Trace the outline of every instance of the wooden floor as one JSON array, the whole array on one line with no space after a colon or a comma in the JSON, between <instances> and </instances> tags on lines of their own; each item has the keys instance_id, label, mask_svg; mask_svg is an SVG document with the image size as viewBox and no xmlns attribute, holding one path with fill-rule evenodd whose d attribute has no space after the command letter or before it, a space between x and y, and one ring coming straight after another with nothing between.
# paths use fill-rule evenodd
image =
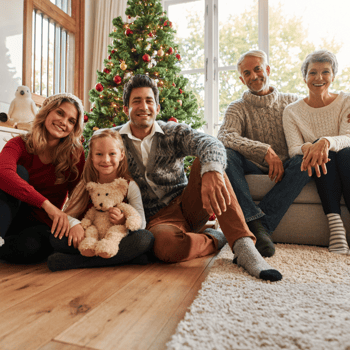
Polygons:
<instances>
[{"instance_id":1,"label":"wooden floor","mask_svg":"<svg viewBox=\"0 0 350 350\"><path fill-rule=\"evenodd\" d=\"M163 349L198 292L214 260L214 255L210 256L183 263L167 264L156 263L144 266L125 266L91 269L84 269L55 272L50 272L45 263L31 266L18 266L0 262L0 350L75 350L90 349L113 350L150 349L154 350Z\"/></svg>"}]
</instances>

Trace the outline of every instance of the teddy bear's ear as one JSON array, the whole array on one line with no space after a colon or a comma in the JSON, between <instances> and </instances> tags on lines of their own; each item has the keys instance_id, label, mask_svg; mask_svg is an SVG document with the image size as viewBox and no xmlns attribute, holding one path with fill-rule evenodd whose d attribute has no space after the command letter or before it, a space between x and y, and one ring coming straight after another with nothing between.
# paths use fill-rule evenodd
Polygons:
<instances>
[{"instance_id":1,"label":"teddy bear's ear","mask_svg":"<svg viewBox=\"0 0 350 350\"><path fill-rule=\"evenodd\" d=\"M127 186L128 188L128 185L127 180L126 180L123 178L118 178L114 180L112 184L113 187L116 188L121 187L119 186L123 187Z\"/></svg>"},{"instance_id":2,"label":"teddy bear's ear","mask_svg":"<svg viewBox=\"0 0 350 350\"><path fill-rule=\"evenodd\" d=\"M97 184L93 182L89 182L88 184L87 182L86 189L89 191L93 190L96 186Z\"/></svg>"}]
</instances>

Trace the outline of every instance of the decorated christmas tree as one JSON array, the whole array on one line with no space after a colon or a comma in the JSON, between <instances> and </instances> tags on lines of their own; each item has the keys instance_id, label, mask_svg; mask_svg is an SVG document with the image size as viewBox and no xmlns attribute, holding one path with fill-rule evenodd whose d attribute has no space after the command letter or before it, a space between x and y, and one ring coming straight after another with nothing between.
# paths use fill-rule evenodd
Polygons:
<instances>
[{"instance_id":1,"label":"decorated christmas tree","mask_svg":"<svg viewBox=\"0 0 350 350\"><path fill-rule=\"evenodd\" d=\"M89 92L92 109L85 115L84 144L85 148L89 139L94 131L101 128L108 128L126 123L129 119L123 111L123 86L134 74L146 74L156 82L159 90L160 113L156 118L166 122L171 121L185 123L196 129L203 125L204 121L199 115L197 102L193 93L185 88L189 80L180 74L179 62L181 57L174 39L174 30L170 21L163 10L159 0L129 0L127 9L125 13L130 23L123 23L121 16L113 19L114 30L110 35L112 42L108 47L108 57L104 61L105 68L97 73L97 85Z\"/></svg>"}]
</instances>

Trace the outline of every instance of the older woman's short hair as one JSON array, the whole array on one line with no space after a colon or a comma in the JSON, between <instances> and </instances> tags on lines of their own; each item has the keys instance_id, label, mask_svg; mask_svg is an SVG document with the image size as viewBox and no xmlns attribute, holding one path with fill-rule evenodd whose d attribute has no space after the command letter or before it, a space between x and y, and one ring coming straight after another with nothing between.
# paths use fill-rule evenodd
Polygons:
<instances>
[{"instance_id":1,"label":"older woman's short hair","mask_svg":"<svg viewBox=\"0 0 350 350\"><path fill-rule=\"evenodd\" d=\"M338 63L335 55L331 52L327 50L323 49L321 50L317 50L313 52L308 55L307 56L302 64L301 69L304 80L305 79L306 79L309 63L321 62L327 62L331 64L331 66L334 76L336 76L338 69Z\"/></svg>"},{"instance_id":2,"label":"older woman's short hair","mask_svg":"<svg viewBox=\"0 0 350 350\"><path fill-rule=\"evenodd\" d=\"M241 75L241 65L244 59L249 56L256 57L260 58L263 66L264 68L268 65L267 56L265 52L261 50L251 50L241 55L237 63L237 69L240 75Z\"/></svg>"}]
</instances>

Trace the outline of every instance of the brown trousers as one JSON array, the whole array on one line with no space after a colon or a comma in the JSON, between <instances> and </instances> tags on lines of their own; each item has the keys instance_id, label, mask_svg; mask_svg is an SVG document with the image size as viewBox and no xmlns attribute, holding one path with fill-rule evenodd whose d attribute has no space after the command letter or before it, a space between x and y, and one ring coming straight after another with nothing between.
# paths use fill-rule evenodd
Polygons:
<instances>
[{"instance_id":1,"label":"brown trousers","mask_svg":"<svg viewBox=\"0 0 350 350\"><path fill-rule=\"evenodd\" d=\"M181 262L208 255L216 252L218 244L217 239L209 234L203 233L197 233L205 224L208 221L209 215L203 207L201 196L201 186L200 163L197 158L192 165L188 186L184 189L182 194L169 203L169 205L161 209L158 213L151 217L146 228L155 236L154 251L155 255L161 260L167 262ZM255 241L255 237L250 231L245 221L244 216L232 187L225 173L224 175L225 182L231 198L231 204L227 206L227 210L218 217L219 224L232 250L235 240L244 237L250 237Z\"/></svg>"}]
</instances>

